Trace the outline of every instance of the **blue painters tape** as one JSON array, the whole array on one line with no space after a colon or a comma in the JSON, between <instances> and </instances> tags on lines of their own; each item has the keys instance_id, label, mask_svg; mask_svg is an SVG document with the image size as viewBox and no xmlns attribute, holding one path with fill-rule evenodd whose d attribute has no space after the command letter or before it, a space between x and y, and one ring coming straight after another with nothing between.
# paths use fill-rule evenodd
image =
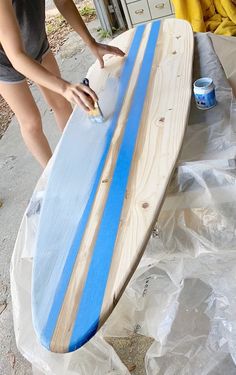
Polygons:
<instances>
[{"instance_id":1,"label":"blue painters tape","mask_svg":"<svg viewBox=\"0 0 236 375\"><path fill-rule=\"evenodd\" d=\"M130 77L132 73L134 65L145 28L146 26L142 25L137 28L127 57L125 61L120 80L120 84L118 97L116 107L110 127L107 134L106 144L104 150L101 160L99 164L89 199L82 217L78 225L77 231L72 245L69 251L65 264L62 275L55 294L47 321L47 322L41 333L40 338L43 345L49 349L50 349L50 345L57 322L63 303L70 280L73 269L83 236L90 214L101 176L109 149L111 140L113 136L114 130L115 130L126 92L129 84Z\"/></svg>"},{"instance_id":2,"label":"blue painters tape","mask_svg":"<svg viewBox=\"0 0 236 375\"><path fill-rule=\"evenodd\" d=\"M146 48L138 80L132 101L131 108L127 121L123 139L120 148L113 177L105 208L103 214L96 242L94 248L93 255L81 299L69 347L69 352L78 348L91 338L96 332L98 327L100 314L107 283L115 243L129 176L139 128L141 121L143 109L151 72L156 45L159 33L160 22L154 22L152 26Z\"/></svg>"}]
</instances>

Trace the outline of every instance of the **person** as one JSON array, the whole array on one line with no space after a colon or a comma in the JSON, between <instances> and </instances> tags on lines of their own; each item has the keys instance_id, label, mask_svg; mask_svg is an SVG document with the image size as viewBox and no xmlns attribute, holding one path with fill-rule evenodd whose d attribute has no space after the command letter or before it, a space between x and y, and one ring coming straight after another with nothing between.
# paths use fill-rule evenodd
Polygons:
<instances>
[{"instance_id":1,"label":"person","mask_svg":"<svg viewBox=\"0 0 236 375\"><path fill-rule=\"evenodd\" d=\"M52 154L48 141L43 131L41 117L28 85L25 77L35 82L42 93L46 101L53 111L57 124L62 132L72 111L71 103L77 104L86 111L94 107L94 102L98 99L94 91L81 83L73 84L62 79L57 63L50 49L45 29L45 0L0 0L0 93L14 112L19 123L22 136L27 147L44 169ZM62 15L79 35L99 61L102 69L104 65L103 58L105 54L113 54L123 57L124 53L118 48L98 43L91 35L85 25L73 0L53 0L56 6Z\"/></svg>"}]
</instances>

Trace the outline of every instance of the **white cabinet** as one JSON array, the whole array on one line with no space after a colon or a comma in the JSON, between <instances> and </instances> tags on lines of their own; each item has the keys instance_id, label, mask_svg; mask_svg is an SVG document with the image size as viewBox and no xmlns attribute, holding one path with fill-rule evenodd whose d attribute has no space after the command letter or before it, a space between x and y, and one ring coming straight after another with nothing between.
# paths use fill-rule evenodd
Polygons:
<instances>
[{"instance_id":1,"label":"white cabinet","mask_svg":"<svg viewBox=\"0 0 236 375\"><path fill-rule=\"evenodd\" d=\"M172 13L171 5L169 0L159 1L161 0L149 0L149 5L151 14L153 19L158 18L165 17L171 15Z\"/></svg>"},{"instance_id":2,"label":"white cabinet","mask_svg":"<svg viewBox=\"0 0 236 375\"><path fill-rule=\"evenodd\" d=\"M139 0L139 1L127 4L132 24L136 24L146 22L151 20L151 16L147 0Z\"/></svg>"},{"instance_id":3,"label":"white cabinet","mask_svg":"<svg viewBox=\"0 0 236 375\"><path fill-rule=\"evenodd\" d=\"M127 22L129 27L132 27L137 24L147 22L151 20L156 19L174 16L174 10L170 0L121 0L125 15Z\"/></svg>"}]
</instances>

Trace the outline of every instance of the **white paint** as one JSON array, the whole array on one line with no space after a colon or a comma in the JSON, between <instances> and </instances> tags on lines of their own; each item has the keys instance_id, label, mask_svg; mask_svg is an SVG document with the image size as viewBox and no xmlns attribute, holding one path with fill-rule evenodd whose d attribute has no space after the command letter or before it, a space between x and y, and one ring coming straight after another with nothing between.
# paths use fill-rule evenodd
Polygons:
<instances>
[{"instance_id":1,"label":"white paint","mask_svg":"<svg viewBox=\"0 0 236 375\"><path fill-rule=\"evenodd\" d=\"M107 131L111 124L112 117L115 107L118 90L118 80L112 79L108 79L104 90L99 94L100 102L106 121L102 124L95 124L90 121L85 113L78 108L75 109L69 121L62 139L57 148L51 173L46 190L41 213L37 240L34 258L33 275L33 310L40 317L36 327L37 331L42 331L52 304L53 298L62 273L67 256L75 235L78 224L82 216L88 200L99 162L103 152ZM47 296L45 296L45 290L47 290ZM43 300L45 304L40 303Z\"/></svg>"}]
</instances>

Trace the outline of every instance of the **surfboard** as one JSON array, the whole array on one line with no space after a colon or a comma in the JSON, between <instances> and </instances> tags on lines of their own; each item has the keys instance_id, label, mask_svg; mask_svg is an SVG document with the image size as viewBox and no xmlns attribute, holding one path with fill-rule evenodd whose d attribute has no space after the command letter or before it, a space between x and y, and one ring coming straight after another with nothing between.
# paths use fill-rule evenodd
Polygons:
<instances>
[{"instance_id":1,"label":"surfboard","mask_svg":"<svg viewBox=\"0 0 236 375\"><path fill-rule=\"evenodd\" d=\"M113 40L112 44L126 51L126 58L111 56L105 57L105 69L100 69L97 61L90 69L87 76L93 89L97 92L105 119L103 124L92 124L85 113L78 108L74 110L55 153L42 205L33 262L32 285L32 314L35 331L42 345L54 352L64 353L73 351L84 345L98 330L111 314L139 263L155 224L172 174L180 152L188 119L192 86L193 33L190 25L184 21L169 19L139 26L122 34Z\"/></svg>"}]
</instances>

